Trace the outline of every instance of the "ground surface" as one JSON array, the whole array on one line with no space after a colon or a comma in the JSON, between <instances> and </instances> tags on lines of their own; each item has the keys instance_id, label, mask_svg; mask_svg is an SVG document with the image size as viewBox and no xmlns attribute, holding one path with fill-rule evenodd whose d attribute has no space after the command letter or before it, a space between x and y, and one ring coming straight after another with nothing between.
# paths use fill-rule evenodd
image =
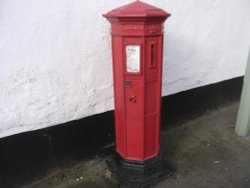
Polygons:
<instances>
[{"instance_id":1,"label":"ground surface","mask_svg":"<svg viewBox=\"0 0 250 188\"><path fill-rule=\"evenodd\" d=\"M153 186L155 188L163 188L167 187L172 188L250 188L250 139L236 136L234 132L234 126L239 103L233 103L214 111L208 112L196 119L191 120L175 128L169 128L162 131L161 138L162 143L161 147L167 157L169 162L174 166L175 170L173 176ZM29 188L108 188L114 188L123 186L119 182L116 177L107 167L105 160L109 157L110 153L104 151L111 151L107 145L107 149L97 155L85 160L73 167L57 173L32 184Z\"/></svg>"}]
</instances>

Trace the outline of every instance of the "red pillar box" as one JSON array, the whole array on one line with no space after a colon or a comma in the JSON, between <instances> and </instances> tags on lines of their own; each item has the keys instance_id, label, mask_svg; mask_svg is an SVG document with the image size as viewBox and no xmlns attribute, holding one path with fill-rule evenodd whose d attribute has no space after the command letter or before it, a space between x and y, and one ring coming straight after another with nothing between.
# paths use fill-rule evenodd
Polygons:
<instances>
[{"instance_id":1,"label":"red pillar box","mask_svg":"<svg viewBox=\"0 0 250 188\"><path fill-rule=\"evenodd\" d=\"M162 73L163 34L163 22L171 15L161 9L155 7L139 1L137 1L127 5L111 11L104 15L112 25L112 40L113 62L114 89L115 101L115 118L116 140L116 150L125 161L136 162L142 163L157 157L159 155L160 145L159 141L160 125L161 97Z\"/></svg>"}]
</instances>

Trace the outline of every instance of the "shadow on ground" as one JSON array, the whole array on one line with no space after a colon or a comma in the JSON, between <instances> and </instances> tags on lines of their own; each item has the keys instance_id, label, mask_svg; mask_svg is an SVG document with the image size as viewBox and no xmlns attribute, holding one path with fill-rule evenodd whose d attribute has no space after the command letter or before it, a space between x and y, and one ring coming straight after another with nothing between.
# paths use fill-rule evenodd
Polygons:
<instances>
[{"instance_id":1,"label":"shadow on ground","mask_svg":"<svg viewBox=\"0 0 250 188\"><path fill-rule=\"evenodd\" d=\"M250 139L238 137L234 133L234 126L239 103L233 103L217 110L209 112L197 118L184 123L177 127L169 126L170 128L163 130L161 136L161 147L165 154L168 160L176 169L173 176L152 187L159 188L168 187L177 188L250 188ZM98 152L96 156L91 157L71 168L58 172L28 186L25 188L107 188L123 187L117 179L115 175L108 169L105 161L111 153L113 146L111 145Z\"/></svg>"}]
</instances>

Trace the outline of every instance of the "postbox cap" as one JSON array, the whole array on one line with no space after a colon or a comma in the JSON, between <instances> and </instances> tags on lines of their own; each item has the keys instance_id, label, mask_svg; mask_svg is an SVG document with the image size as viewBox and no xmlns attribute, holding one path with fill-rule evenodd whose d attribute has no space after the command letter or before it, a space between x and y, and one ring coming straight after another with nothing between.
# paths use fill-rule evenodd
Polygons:
<instances>
[{"instance_id":1,"label":"postbox cap","mask_svg":"<svg viewBox=\"0 0 250 188\"><path fill-rule=\"evenodd\" d=\"M124 17L130 18L135 17L133 18L152 17L159 17L166 18L170 16L170 14L165 11L161 9L143 2L137 0L137 1L134 2L118 8L116 9L114 9L106 14L103 15L104 17L109 18L126 18Z\"/></svg>"}]
</instances>

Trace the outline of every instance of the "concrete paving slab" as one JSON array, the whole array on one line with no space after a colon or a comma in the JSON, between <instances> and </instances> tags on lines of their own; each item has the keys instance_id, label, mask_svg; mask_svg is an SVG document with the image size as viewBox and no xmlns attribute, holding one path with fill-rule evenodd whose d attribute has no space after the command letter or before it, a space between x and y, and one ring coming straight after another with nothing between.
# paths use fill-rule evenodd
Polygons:
<instances>
[{"instance_id":1,"label":"concrete paving slab","mask_svg":"<svg viewBox=\"0 0 250 188\"><path fill-rule=\"evenodd\" d=\"M216 110L208 112L198 118L188 121L177 127L170 126L162 131L161 138L161 148L164 152L169 163L173 165L175 169L174 175L153 186L155 188L166 188L164 187L176 188L250 188L250 139L237 136L234 132L235 121L238 108L238 103L233 103ZM113 153L113 146L109 145L96 155L85 160L75 166L53 174L25 187L28 188L104 188L113 188L124 187L115 174L110 171L106 163L106 159Z\"/></svg>"}]
</instances>

